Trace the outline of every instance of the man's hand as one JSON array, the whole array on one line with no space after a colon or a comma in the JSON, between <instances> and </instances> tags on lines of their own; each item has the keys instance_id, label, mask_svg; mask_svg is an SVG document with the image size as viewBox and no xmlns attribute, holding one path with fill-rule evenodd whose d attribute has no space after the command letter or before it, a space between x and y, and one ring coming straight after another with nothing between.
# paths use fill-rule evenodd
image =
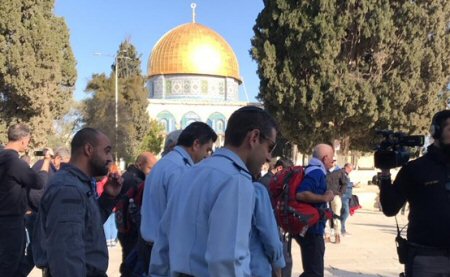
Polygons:
<instances>
[{"instance_id":1,"label":"man's hand","mask_svg":"<svg viewBox=\"0 0 450 277\"><path fill-rule=\"evenodd\" d=\"M112 197L116 197L120 194L121 188L122 190L123 178L117 173L109 173L108 176L108 178L104 188L104 192L108 193L106 194Z\"/></svg>"},{"instance_id":2,"label":"man's hand","mask_svg":"<svg viewBox=\"0 0 450 277\"><path fill-rule=\"evenodd\" d=\"M48 173L50 170L50 164L53 158L54 154L53 150L50 148L45 148L44 151L44 156L43 163L41 169L41 171L44 171Z\"/></svg>"},{"instance_id":3,"label":"man's hand","mask_svg":"<svg viewBox=\"0 0 450 277\"><path fill-rule=\"evenodd\" d=\"M44 160L52 160L54 156L54 153L52 149L50 148L45 148L44 151Z\"/></svg>"},{"instance_id":4,"label":"man's hand","mask_svg":"<svg viewBox=\"0 0 450 277\"><path fill-rule=\"evenodd\" d=\"M335 195L334 194L331 190L327 190L323 196L324 197L324 201L322 202L329 202L333 200Z\"/></svg>"}]
</instances>

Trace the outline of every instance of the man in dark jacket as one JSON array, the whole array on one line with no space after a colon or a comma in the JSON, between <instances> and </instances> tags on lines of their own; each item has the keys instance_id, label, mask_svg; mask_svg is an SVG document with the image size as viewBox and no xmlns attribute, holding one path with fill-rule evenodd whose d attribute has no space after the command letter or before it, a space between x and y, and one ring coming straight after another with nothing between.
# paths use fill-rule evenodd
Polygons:
<instances>
[{"instance_id":1,"label":"man in dark jacket","mask_svg":"<svg viewBox=\"0 0 450 277\"><path fill-rule=\"evenodd\" d=\"M131 189L133 188L137 190L138 186L145 181L145 177L149 174L151 170L157 161L155 156L149 152L144 152L139 155L134 164L130 165L127 170L122 176L123 180L123 185L121 193L121 197L125 194ZM139 234L139 229L137 225L136 228L132 228L132 229L125 233L118 231L118 239L121 245L122 249L122 263L120 267L120 271L123 277L128 275L125 268L125 261L128 256L137 243Z\"/></svg>"},{"instance_id":2,"label":"man in dark jacket","mask_svg":"<svg viewBox=\"0 0 450 277\"><path fill-rule=\"evenodd\" d=\"M18 268L25 246L25 235L24 216L27 205L27 192L30 188L41 189L45 181L38 173L31 169L27 163L19 158L19 153L26 151L31 137L29 128L23 124L17 124L12 126L8 130L8 143L4 149L0 151L0 276L5 277L13 276L14 277L18 276ZM50 160L48 156L41 169L48 170Z\"/></svg>"},{"instance_id":3,"label":"man in dark jacket","mask_svg":"<svg viewBox=\"0 0 450 277\"><path fill-rule=\"evenodd\" d=\"M340 217L341 213L342 203L342 197L345 193L347 186L348 181L349 183L349 178L344 168L338 169L328 173L326 178L327 184L327 189L332 191L335 196L333 200L330 202L330 206L334 214ZM338 218L334 218L332 224L334 230L335 242L336 244L340 243L340 238L341 230L340 221ZM330 242L330 237L327 233L325 238L326 242Z\"/></svg>"},{"instance_id":4,"label":"man in dark jacket","mask_svg":"<svg viewBox=\"0 0 450 277\"><path fill-rule=\"evenodd\" d=\"M43 152L44 158L37 161L31 168L37 172L39 172L48 159L52 159L50 163L46 168L48 167L48 171L46 171L45 178L48 180L60 169L61 165L68 162L70 158L70 151L65 147L59 147L54 151L50 148L45 148ZM41 189L30 189L28 192L28 208L25 217L25 225L31 240L31 235L34 229L34 225L36 218L40 201L47 187L47 181ZM24 277L28 276L35 266L32 253L31 241L28 245L20 263L18 277Z\"/></svg>"},{"instance_id":5,"label":"man in dark jacket","mask_svg":"<svg viewBox=\"0 0 450 277\"><path fill-rule=\"evenodd\" d=\"M110 141L106 135L92 128L85 128L76 133L71 143L71 157L70 162L57 172L49 182L48 187L41 200L32 240L33 254L36 265L44 269L46 276L85 277L105 277L108 265L108 253L105 236L103 229L103 224L109 216L117 201L121 188L121 181L117 173L108 173L109 166L112 162L112 149ZM95 176L104 176L108 174L108 179L101 197L97 197Z\"/></svg>"},{"instance_id":6,"label":"man in dark jacket","mask_svg":"<svg viewBox=\"0 0 450 277\"><path fill-rule=\"evenodd\" d=\"M424 156L409 162L401 168L392 185L388 169L383 169L380 178L380 200L384 214L388 216L395 216L407 200L410 205L409 223L407 232L408 248L408 254L406 258L405 269L406 276L425 276L429 277L450 276L450 142L450 110L445 110L438 113L433 117L431 131L434 141Z\"/></svg>"},{"instance_id":7,"label":"man in dark jacket","mask_svg":"<svg viewBox=\"0 0 450 277\"><path fill-rule=\"evenodd\" d=\"M261 183L268 189L269 189L269 187L270 181L275 174L279 172L288 167L293 166L293 163L290 161L286 159L281 158L279 159L278 159L272 169L271 169L263 176L257 181Z\"/></svg>"}]
</instances>

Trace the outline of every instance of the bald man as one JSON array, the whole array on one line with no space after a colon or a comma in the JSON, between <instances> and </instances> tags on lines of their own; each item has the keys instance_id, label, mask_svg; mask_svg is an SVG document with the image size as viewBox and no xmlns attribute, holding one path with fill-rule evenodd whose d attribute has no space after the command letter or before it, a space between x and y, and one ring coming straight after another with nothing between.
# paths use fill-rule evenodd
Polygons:
<instances>
[{"instance_id":1,"label":"bald man","mask_svg":"<svg viewBox=\"0 0 450 277\"><path fill-rule=\"evenodd\" d=\"M305 177L298 189L296 196L297 200L311 204L317 208L325 208L327 203L333 200L334 196L332 190L327 190L326 175L329 169L333 167L334 148L327 144L318 144L313 151L312 158L309 162L308 166L305 170ZM302 263L304 272L299 277L324 277L324 259L325 245L323 236L326 221L320 221L315 225L311 226L303 237L299 236L295 238L301 248Z\"/></svg>"},{"instance_id":2,"label":"bald man","mask_svg":"<svg viewBox=\"0 0 450 277\"><path fill-rule=\"evenodd\" d=\"M137 158L134 164L132 164L128 167L126 172L122 176L124 180L122 189L121 194L124 195L132 188L137 188L140 184L144 182L145 178L150 172L153 167L157 161L156 157L150 152L142 152ZM131 231L127 233L118 232L118 239L122 247L122 264L120 270L123 276L126 276L124 263L126 258L129 254L136 244L138 240L138 229Z\"/></svg>"}]
</instances>

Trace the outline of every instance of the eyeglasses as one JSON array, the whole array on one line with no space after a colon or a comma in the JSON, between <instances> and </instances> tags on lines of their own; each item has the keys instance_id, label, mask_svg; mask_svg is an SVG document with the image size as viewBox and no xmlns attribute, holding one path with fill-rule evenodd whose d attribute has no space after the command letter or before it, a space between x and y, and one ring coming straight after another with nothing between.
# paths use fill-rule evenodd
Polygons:
<instances>
[{"instance_id":1,"label":"eyeglasses","mask_svg":"<svg viewBox=\"0 0 450 277\"><path fill-rule=\"evenodd\" d=\"M272 156L272 153L275 149L277 145L277 143L270 138L269 138L266 136L260 131L260 137L270 142L271 144L269 146L269 152Z\"/></svg>"}]
</instances>

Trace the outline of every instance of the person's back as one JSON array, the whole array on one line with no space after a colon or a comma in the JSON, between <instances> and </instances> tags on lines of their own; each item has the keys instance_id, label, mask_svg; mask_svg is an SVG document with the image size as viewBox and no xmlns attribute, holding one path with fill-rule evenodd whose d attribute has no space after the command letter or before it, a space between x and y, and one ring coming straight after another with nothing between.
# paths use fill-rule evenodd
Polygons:
<instances>
[{"instance_id":1,"label":"person's back","mask_svg":"<svg viewBox=\"0 0 450 277\"><path fill-rule=\"evenodd\" d=\"M252 218L252 227L249 246L251 258L250 267L252 276L257 277L271 276L272 272L277 272L286 265L283 253L283 245L280 239L280 235L273 211L269 194L265 186L262 183L254 182L255 198L255 205Z\"/></svg>"},{"instance_id":2,"label":"person's back","mask_svg":"<svg viewBox=\"0 0 450 277\"><path fill-rule=\"evenodd\" d=\"M183 174L175 186L184 193L174 193L173 206L167 213L171 214L169 240L173 242L170 249L170 259L173 266L171 272L187 272L195 276L209 276L208 272L203 269L210 267L211 272L221 272L225 275L230 274L229 268L214 268L218 261L229 263L249 263L249 253L245 251L241 252L233 246L248 244L248 233L235 233L250 228L250 222L242 222L242 229L236 229L240 219L251 217L253 209L253 187L249 185L251 175L241 161L226 149L219 149L210 158ZM244 200L240 206L227 206L235 195ZM232 240L235 235L240 241L233 242L231 247L224 248L223 242ZM230 218L229 214L233 214L234 221L223 222L224 218ZM208 230L210 224L221 228L214 230ZM239 277L250 273L240 272L235 272ZM216 252L217 248L224 252L222 257L220 252ZM183 230L181 237L179 232L174 230ZM234 258L228 261L229 256ZM209 182L205 187L205 181ZM185 257L192 257L186 260ZM207 239L210 243L206 244Z\"/></svg>"}]
</instances>

